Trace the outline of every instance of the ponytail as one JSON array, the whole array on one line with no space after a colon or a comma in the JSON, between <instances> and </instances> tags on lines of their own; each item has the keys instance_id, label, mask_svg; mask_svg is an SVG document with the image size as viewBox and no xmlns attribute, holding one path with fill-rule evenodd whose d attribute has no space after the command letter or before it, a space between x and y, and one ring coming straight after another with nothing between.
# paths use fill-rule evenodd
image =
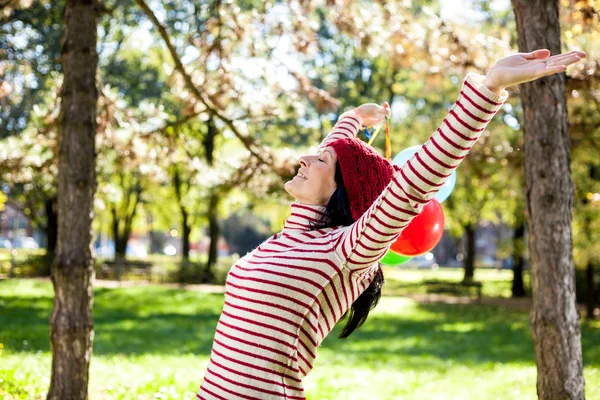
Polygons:
<instances>
[{"instance_id":1,"label":"ponytail","mask_svg":"<svg viewBox=\"0 0 600 400\"><path fill-rule=\"evenodd\" d=\"M338 338L346 338L349 336L366 321L370 311L377 305L381 297L381 292L384 282L384 275L379 262L377 271L371 283L359 296L340 319L349 318ZM351 216L351 212L346 190L342 178L339 162L336 162L335 180L337 187L326 206L324 223L318 227L311 222L311 229L319 229L327 227L340 226L348 226L355 222Z\"/></svg>"},{"instance_id":2,"label":"ponytail","mask_svg":"<svg viewBox=\"0 0 600 400\"><path fill-rule=\"evenodd\" d=\"M339 338L346 338L356 329L363 325L363 324L367 319L369 312L375 308L381 297L381 291L385 281L380 262L378 264L377 271L373 280L367 288L354 302L351 307L342 317L342 319L348 316L348 321L339 336Z\"/></svg>"}]
</instances>

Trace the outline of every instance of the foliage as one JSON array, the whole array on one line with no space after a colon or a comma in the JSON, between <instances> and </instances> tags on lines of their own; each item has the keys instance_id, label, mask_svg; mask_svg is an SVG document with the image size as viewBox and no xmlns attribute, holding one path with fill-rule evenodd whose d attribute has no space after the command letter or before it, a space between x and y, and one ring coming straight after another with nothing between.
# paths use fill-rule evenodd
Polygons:
<instances>
[{"instance_id":1,"label":"foliage","mask_svg":"<svg viewBox=\"0 0 600 400\"><path fill-rule=\"evenodd\" d=\"M290 201L283 189L283 182L294 173L299 155L311 151L329 131L342 111L366 101L390 101L393 110L392 146L395 153L409 146L423 143L437 127L455 100L462 80L467 72L485 73L497 59L514 51L517 31L510 8L502 9L488 0L470 0L465 4L481 17L459 22L441 17L441 4L429 1L351 2L303 2L209 1L199 4L183 0L165 2L112 0L104 3L99 29L98 187L94 227L97 232L111 233L111 206L116 207L119 221L133 215L127 182L139 179L140 197L132 223L132 232L180 229L182 211L188 213L192 240L201 238L206 223L210 193L220 192L219 216L226 218L240 208L254 205L258 214L269 219L272 232L280 228ZM10 186L12 198L42 227L46 224L43 203L55 196L58 96L62 2L12 2L3 12L0 78L16 87L2 99L2 136L13 136L0 145L0 180ZM566 73L573 149L572 168L577 194L574 215L575 260L581 268L599 252L595 238L598 204L584 201L600 191L588 172L596 163L588 149L600 149L598 135L598 22L596 1L561 0L564 50L576 47L588 52L588 58ZM517 226L523 215L520 109L517 87L458 171L458 185L445 204L447 227L458 237L467 224L485 219ZM173 188L175 169L181 180L180 197ZM383 148L383 137L379 137L374 147Z\"/></svg>"}]
</instances>

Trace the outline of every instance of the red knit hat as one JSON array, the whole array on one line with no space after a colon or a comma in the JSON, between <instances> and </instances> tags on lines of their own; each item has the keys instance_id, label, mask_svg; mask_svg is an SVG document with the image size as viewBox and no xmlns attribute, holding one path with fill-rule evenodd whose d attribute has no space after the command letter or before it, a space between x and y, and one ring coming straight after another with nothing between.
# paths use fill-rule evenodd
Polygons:
<instances>
[{"instance_id":1,"label":"red knit hat","mask_svg":"<svg viewBox=\"0 0 600 400\"><path fill-rule=\"evenodd\" d=\"M374 148L357 138L341 138L327 145L335 150L341 170L344 185L346 189L351 210L352 218L356 221L373 203L391 181L395 171L393 165L382 156L376 152Z\"/></svg>"}]
</instances>

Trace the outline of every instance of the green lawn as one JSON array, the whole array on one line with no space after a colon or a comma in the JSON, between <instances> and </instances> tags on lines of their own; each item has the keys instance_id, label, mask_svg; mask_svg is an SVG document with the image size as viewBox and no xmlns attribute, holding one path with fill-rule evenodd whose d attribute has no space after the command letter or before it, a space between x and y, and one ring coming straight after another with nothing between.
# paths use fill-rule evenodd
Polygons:
<instances>
[{"instance_id":1,"label":"green lawn","mask_svg":"<svg viewBox=\"0 0 600 400\"><path fill-rule=\"evenodd\" d=\"M464 305L418 304L405 298L386 295L363 327L346 340L338 340L333 333L320 348L315 368L306 380L307 398L313 400L336 399L535 399L536 371L526 312L488 306ZM91 368L90 399L193 399L208 359L214 330L222 304L222 295L153 286L95 290L95 344ZM0 342L3 346L0 362L0 398L43 398L48 387L50 359L47 329L47 322L52 303L51 283L34 280L0 280ZM582 327L587 399L600 398L600 322ZM394 283L393 275L401 271L388 272L388 283Z\"/></svg>"}]
</instances>

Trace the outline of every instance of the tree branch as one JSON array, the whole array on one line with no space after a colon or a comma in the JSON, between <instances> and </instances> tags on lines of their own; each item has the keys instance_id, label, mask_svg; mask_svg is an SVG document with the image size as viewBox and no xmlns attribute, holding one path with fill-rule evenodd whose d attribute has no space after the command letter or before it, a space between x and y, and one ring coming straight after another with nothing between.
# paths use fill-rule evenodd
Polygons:
<instances>
[{"instance_id":1,"label":"tree branch","mask_svg":"<svg viewBox=\"0 0 600 400\"><path fill-rule=\"evenodd\" d=\"M177 52L171 41L164 25L160 22L144 0L136 0L136 3L139 5L158 31L166 45L174 61L176 70L181 74L184 79L186 85L195 97L206 107L209 112L223 121L232 131L250 152L253 155L262 162L270 166L274 166L274 160L268 149L254 141L252 138L241 133L234 124L232 120L228 118L220 112L206 100L185 69Z\"/></svg>"}]
</instances>

